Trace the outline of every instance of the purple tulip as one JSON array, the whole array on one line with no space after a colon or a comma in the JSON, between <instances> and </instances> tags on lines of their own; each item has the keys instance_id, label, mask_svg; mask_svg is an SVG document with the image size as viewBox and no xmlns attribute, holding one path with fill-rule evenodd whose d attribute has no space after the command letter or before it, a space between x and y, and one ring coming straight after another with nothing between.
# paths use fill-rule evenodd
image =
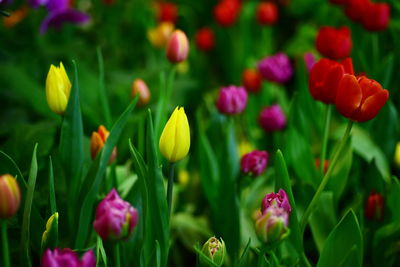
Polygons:
<instances>
[{"instance_id":1,"label":"purple tulip","mask_svg":"<svg viewBox=\"0 0 400 267\"><path fill-rule=\"evenodd\" d=\"M303 57L304 57L304 61L307 69L309 73L311 69L315 63L316 62L315 57L311 52L306 52L308 53L305 53Z\"/></svg>"},{"instance_id":2,"label":"purple tulip","mask_svg":"<svg viewBox=\"0 0 400 267\"><path fill-rule=\"evenodd\" d=\"M100 202L96 210L96 218L94 223L94 227L96 231L103 240L114 240L127 239L133 231L133 230L137 223L138 219L138 213L136 209L131 206L129 202L127 202L120 198L120 197L115 189L112 189L108 195Z\"/></svg>"},{"instance_id":3,"label":"purple tulip","mask_svg":"<svg viewBox=\"0 0 400 267\"><path fill-rule=\"evenodd\" d=\"M270 132L282 130L286 125L286 117L281 108L279 105L276 104L269 107L264 108L261 112L259 116L259 123L260 125L265 131Z\"/></svg>"},{"instance_id":4,"label":"purple tulip","mask_svg":"<svg viewBox=\"0 0 400 267\"><path fill-rule=\"evenodd\" d=\"M258 69L264 79L273 82L281 83L285 83L289 81L293 75L293 70L289 59L287 55L281 52L271 56L267 57L261 60L258 64Z\"/></svg>"},{"instance_id":5,"label":"purple tulip","mask_svg":"<svg viewBox=\"0 0 400 267\"><path fill-rule=\"evenodd\" d=\"M80 261L78 257L77 253L67 248L63 249L56 248L53 251L49 249L46 250L42 257L42 267L62 267L66 266L71 267L92 267L96 266L96 258L94 254L93 250L88 250L82 257Z\"/></svg>"},{"instance_id":6,"label":"purple tulip","mask_svg":"<svg viewBox=\"0 0 400 267\"><path fill-rule=\"evenodd\" d=\"M257 176L264 172L267 166L268 162L269 155L267 151L261 151L255 150L251 152L244 155L243 156L241 160L241 171L244 173L249 174L255 176Z\"/></svg>"},{"instance_id":7,"label":"purple tulip","mask_svg":"<svg viewBox=\"0 0 400 267\"><path fill-rule=\"evenodd\" d=\"M272 192L266 195L262 201L261 210L263 214L271 207L277 207L281 208L288 213L292 212L291 211L291 207L286 193L283 189L281 189L276 193Z\"/></svg>"},{"instance_id":8,"label":"purple tulip","mask_svg":"<svg viewBox=\"0 0 400 267\"><path fill-rule=\"evenodd\" d=\"M217 100L216 105L219 111L224 114L231 115L238 114L244 111L246 107L248 98L246 90L242 87L237 87L232 85L227 87L221 88L218 99Z\"/></svg>"},{"instance_id":9,"label":"purple tulip","mask_svg":"<svg viewBox=\"0 0 400 267\"><path fill-rule=\"evenodd\" d=\"M289 225L289 213L282 208L276 206L272 206L266 210L256 221L255 227L256 229L256 233L260 240L265 243L271 243L282 240L288 236L290 231L288 227Z\"/></svg>"}]
</instances>

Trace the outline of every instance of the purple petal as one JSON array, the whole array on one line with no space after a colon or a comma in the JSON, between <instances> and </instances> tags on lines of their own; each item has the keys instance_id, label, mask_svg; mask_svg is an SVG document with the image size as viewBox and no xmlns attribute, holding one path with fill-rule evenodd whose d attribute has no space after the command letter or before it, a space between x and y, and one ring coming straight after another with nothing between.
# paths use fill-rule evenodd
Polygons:
<instances>
[{"instance_id":1,"label":"purple petal","mask_svg":"<svg viewBox=\"0 0 400 267\"><path fill-rule=\"evenodd\" d=\"M38 0L41 1L45 1L47 2L47 6L46 6L50 14L51 13L57 11L59 11L69 9L69 0Z\"/></svg>"},{"instance_id":2,"label":"purple petal","mask_svg":"<svg viewBox=\"0 0 400 267\"><path fill-rule=\"evenodd\" d=\"M95 267L96 265L96 258L94 254L93 250L89 250L82 256L80 264L80 267Z\"/></svg>"},{"instance_id":3,"label":"purple petal","mask_svg":"<svg viewBox=\"0 0 400 267\"><path fill-rule=\"evenodd\" d=\"M49 15L45 18L40 27L40 33L43 34L47 31L48 27L53 27L57 29L59 29L62 25L62 24L67 22L75 24L82 24L87 22L90 18L88 15L82 12L72 9L67 9L58 11L50 13L49 14Z\"/></svg>"}]
</instances>

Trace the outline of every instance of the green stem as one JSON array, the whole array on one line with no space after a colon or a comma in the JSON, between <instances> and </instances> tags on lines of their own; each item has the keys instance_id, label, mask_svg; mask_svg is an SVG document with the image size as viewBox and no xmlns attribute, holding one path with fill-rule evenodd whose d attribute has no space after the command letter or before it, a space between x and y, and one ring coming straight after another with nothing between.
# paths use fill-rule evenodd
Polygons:
<instances>
[{"instance_id":1,"label":"green stem","mask_svg":"<svg viewBox=\"0 0 400 267\"><path fill-rule=\"evenodd\" d=\"M115 259L114 262L115 260L114 264L115 262L115 267L119 267L121 266L120 259L120 245L118 241L116 244L115 242L114 249L114 255Z\"/></svg>"},{"instance_id":2,"label":"green stem","mask_svg":"<svg viewBox=\"0 0 400 267\"><path fill-rule=\"evenodd\" d=\"M1 229L2 227L2 241L3 255L3 259L4 267L10 267L10 263L9 252L8 244L7 227L7 221L5 220L3 220L1 224L2 224Z\"/></svg>"},{"instance_id":3,"label":"green stem","mask_svg":"<svg viewBox=\"0 0 400 267\"><path fill-rule=\"evenodd\" d=\"M329 132L330 124L331 119L332 109L331 105L326 105L326 110L325 123L323 139L321 155L320 156L320 171L324 176L324 162L326 158L327 145L328 141Z\"/></svg>"},{"instance_id":4,"label":"green stem","mask_svg":"<svg viewBox=\"0 0 400 267\"><path fill-rule=\"evenodd\" d=\"M170 163L170 173L168 179L167 196L167 200L169 212L169 216L171 219L172 209L172 199L173 191L174 175L174 171L175 165L174 163Z\"/></svg>"},{"instance_id":5,"label":"green stem","mask_svg":"<svg viewBox=\"0 0 400 267\"><path fill-rule=\"evenodd\" d=\"M330 177L342 151L345 145L350 134L353 123L352 121L349 121L345 132L344 135L341 140L339 146L334 155L332 160L329 165L328 171L327 172L323 178L321 183L318 188L317 191L312 199L303 216L300 225L301 233L303 236L305 228L308 222L309 217L314 210L323 191L328 182Z\"/></svg>"}]
</instances>

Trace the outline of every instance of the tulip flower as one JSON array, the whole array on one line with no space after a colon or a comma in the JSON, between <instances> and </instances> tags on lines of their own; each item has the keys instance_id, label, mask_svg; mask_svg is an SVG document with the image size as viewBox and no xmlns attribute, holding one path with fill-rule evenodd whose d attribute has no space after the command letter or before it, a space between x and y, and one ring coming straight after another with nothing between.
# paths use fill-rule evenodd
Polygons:
<instances>
[{"instance_id":1,"label":"tulip flower","mask_svg":"<svg viewBox=\"0 0 400 267\"><path fill-rule=\"evenodd\" d=\"M228 27L233 25L236 21L239 15L241 6L238 0L221 0L214 8L214 17L217 23L220 25L224 27Z\"/></svg>"},{"instance_id":2,"label":"tulip flower","mask_svg":"<svg viewBox=\"0 0 400 267\"><path fill-rule=\"evenodd\" d=\"M264 108L261 112L259 116L259 123L262 128L267 132L270 132L279 131L285 128L286 126L287 120L286 122L286 117L281 108L279 105L276 104L269 107Z\"/></svg>"},{"instance_id":3,"label":"tulip flower","mask_svg":"<svg viewBox=\"0 0 400 267\"><path fill-rule=\"evenodd\" d=\"M347 0L346 6L345 9L345 13L349 19L353 20L355 22L359 22L361 23L365 14L367 9L368 9L371 4L370 0Z\"/></svg>"},{"instance_id":4,"label":"tulip flower","mask_svg":"<svg viewBox=\"0 0 400 267\"><path fill-rule=\"evenodd\" d=\"M190 147L190 130L187 117L183 107L176 107L174 111L169 119L166 124L161 135L159 142L159 146L161 153L168 161L173 162L179 161L187 155Z\"/></svg>"},{"instance_id":5,"label":"tulip flower","mask_svg":"<svg viewBox=\"0 0 400 267\"><path fill-rule=\"evenodd\" d=\"M209 28L201 28L203 29L199 29L195 36L196 44L199 50L206 52L211 51L214 47L215 43L214 32Z\"/></svg>"},{"instance_id":6,"label":"tulip flower","mask_svg":"<svg viewBox=\"0 0 400 267\"><path fill-rule=\"evenodd\" d=\"M261 208L261 212L264 213L268 210L267 209L273 206L281 208L288 213L292 212L291 211L291 206L288 199L286 192L282 189L281 189L276 193L272 192L268 194L263 198Z\"/></svg>"},{"instance_id":7,"label":"tulip flower","mask_svg":"<svg viewBox=\"0 0 400 267\"><path fill-rule=\"evenodd\" d=\"M188 57L189 49L189 42L186 35L183 31L179 30L175 30L170 37L167 46L166 54L168 59L171 63L178 63L184 61Z\"/></svg>"},{"instance_id":8,"label":"tulip flower","mask_svg":"<svg viewBox=\"0 0 400 267\"><path fill-rule=\"evenodd\" d=\"M144 106L149 103L151 95L150 96L150 92L145 82L141 79L135 79L132 84L132 97L134 97L137 95L139 95L138 105L140 106Z\"/></svg>"},{"instance_id":9,"label":"tulip flower","mask_svg":"<svg viewBox=\"0 0 400 267\"><path fill-rule=\"evenodd\" d=\"M249 93L250 92L255 93L260 91L262 83L262 77L260 73L257 70L253 69L246 69L243 73L242 77L242 81L243 85Z\"/></svg>"},{"instance_id":10,"label":"tulip flower","mask_svg":"<svg viewBox=\"0 0 400 267\"><path fill-rule=\"evenodd\" d=\"M323 102L327 104L334 104L336 100L336 95L340 80L346 74L354 74L351 58L347 58L340 63L339 62L323 58L316 63L313 67L310 72L309 85L310 92L314 99Z\"/></svg>"},{"instance_id":11,"label":"tulip flower","mask_svg":"<svg viewBox=\"0 0 400 267\"><path fill-rule=\"evenodd\" d=\"M42 249L54 246L57 246L58 232L58 224L59 216L58 212L56 212L52 215L51 215L46 224L46 228L42 235L42 239L41 244Z\"/></svg>"},{"instance_id":12,"label":"tulip flower","mask_svg":"<svg viewBox=\"0 0 400 267\"><path fill-rule=\"evenodd\" d=\"M369 31L380 31L385 30L388 26L390 19L390 8L389 4L385 3L370 3L365 10L365 12L362 17L361 22L364 28Z\"/></svg>"},{"instance_id":13,"label":"tulip flower","mask_svg":"<svg viewBox=\"0 0 400 267\"><path fill-rule=\"evenodd\" d=\"M278 9L275 3L271 2L262 2L258 4L256 12L256 16L257 20L260 25L270 25L275 24L278 19Z\"/></svg>"},{"instance_id":14,"label":"tulip flower","mask_svg":"<svg viewBox=\"0 0 400 267\"><path fill-rule=\"evenodd\" d=\"M11 217L15 215L20 205L21 197L20 190L17 182L15 178L9 174L5 174L0 176L0 219L6 219Z\"/></svg>"},{"instance_id":15,"label":"tulip flower","mask_svg":"<svg viewBox=\"0 0 400 267\"><path fill-rule=\"evenodd\" d=\"M28 7L24 5L20 8L12 12L9 17L5 17L3 18L4 26L8 28L11 28L15 26L21 22L23 20L24 20L28 13ZM3 4L6 5L6 3Z\"/></svg>"},{"instance_id":16,"label":"tulip flower","mask_svg":"<svg viewBox=\"0 0 400 267\"><path fill-rule=\"evenodd\" d=\"M41 266L44 267L59 267L63 266L76 267L96 267L96 258L92 249L88 251L79 259L77 253L67 248L63 249L57 248L53 250L47 249L42 257Z\"/></svg>"},{"instance_id":17,"label":"tulip flower","mask_svg":"<svg viewBox=\"0 0 400 267\"><path fill-rule=\"evenodd\" d=\"M227 87L221 88L216 104L219 111L224 114L230 115L234 115L243 112L246 107L248 98L246 90L242 87L237 87L232 85Z\"/></svg>"},{"instance_id":18,"label":"tulip flower","mask_svg":"<svg viewBox=\"0 0 400 267\"><path fill-rule=\"evenodd\" d=\"M136 209L132 207L130 203L125 201L121 199L119 195L115 189L112 189L106 197L101 201L97 207L96 212L94 224L94 228L100 237L104 240L118 240L127 239L132 233L138 221L138 213Z\"/></svg>"},{"instance_id":19,"label":"tulip flower","mask_svg":"<svg viewBox=\"0 0 400 267\"><path fill-rule=\"evenodd\" d=\"M368 197L368 198L365 204L365 217L370 220L381 220L383 219L384 211L384 199L382 195L378 193L374 192L372 192Z\"/></svg>"},{"instance_id":20,"label":"tulip flower","mask_svg":"<svg viewBox=\"0 0 400 267\"><path fill-rule=\"evenodd\" d=\"M204 256L206 257L217 266L219 267L223 265L225 259L226 251L225 244L223 240L219 240L215 237L211 237L203 246L202 250L201 250L203 254L200 258L200 262L205 265L210 265L207 263L209 262L202 258Z\"/></svg>"},{"instance_id":21,"label":"tulip flower","mask_svg":"<svg viewBox=\"0 0 400 267\"><path fill-rule=\"evenodd\" d=\"M102 125L100 125L97 132L93 132L91 138L91 142L90 146L91 156L92 159L95 159L98 154L99 154L107 140L109 135L109 131ZM111 163L115 160L117 155L117 150L115 146L110 157L109 162L110 163Z\"/></svg>"},{"instance_id":22,"label":"tulip flower","mask_svg":"<svg viewBox=\"0 0 400 267\"><path fill-rule=\"evenodd\" d=\"M258 70L261 74L263 78L271 82L284 83L288 82L293 76L293 70L289 59L286 54L280 52L272 56L267 57L261 60L258 64Z\"/></svg>"},{"instance_id":23,"label":"tulip flower","mask_svg":"<svg viewBox=\"0 0 400 267\"><path fill-rule=\"evenodd\" d=\"M322 55L331 59L339 59L347 57L350 55L352 47L351 33L349 28L345 26L341 27L337 29L329 26L325 26L320 28L316 40L316 48Z\"/></svg>"},{"instance_id":24,"label":"tulip flower","mask_svg":"<svg viewBox=\"0 0 400 267\"><path fill-rule=\"evenodd\" d=\"M156 27L148 30L147 35L149 41L154 47L159 48L165 47L171 35L174 30L174 26L172 23L168 22L162 22Z\"/></svg>"},{"instance_id":25,"label":"tulip flower","mask_svg":"<svg viewBox=\"0 0 400 267\"><path fill-rule=\"evenodd\" d=\"M47 76L46 83L46 94L47 102L49 106L52 111L58 114L63 114L66 110L70 94L71 84L64 67L60 61L60 66L58 67L51 65Z\"/></svg>"},{"instance_id":26,"label":"tulip flower","mask_svg":"<svg viewBox=\"0 0 400 267\"><path fill-rule=\"evenodd\" d=\"M170 22L174 24L176 23L178 12L177 6L173 3L169 2L162 2L157 5L157 17L159 22Z\"/></svg>"},{"instance_id":27,"label":"tulip flower","mask_svg":"<svg viewBox=\"0 0 400 267\"><path fill-rule=\"evenodd\" d=\"M357 78L355 75L345 74L339 84L336 97L336 107L341 114L351 120L359 122L365 122L375 117L387 101L390 93L377 82L371 79L369 79L363 76Z\"/></svg>"},{"instance_id":28,"label":"tulip flower","mask_svg":"<svg viewBox=\"0 0 400 267\"><path fill-rule=\"evenodd\" d=\"M256 221L256 231L257 235L262 242L268 244L266 243L271 243L283 240L285 238L289 235L290 231L288 227L289 223L289 213L282 208L276 206L272 206L265 211Z\"/></svg>"},{"instance_id":29,"label":"tulip flower","mask_svg":"<svg viewBox=\"0 0 400 267\"><path fill-rule=\"evenodd\" d=\"M267 167L269 155L267 151L261 151L255 150L251 152L244 155L241 159L241 170L242 172L253 176L257 176L263 173Z\"/></svg>"}]
</instances>

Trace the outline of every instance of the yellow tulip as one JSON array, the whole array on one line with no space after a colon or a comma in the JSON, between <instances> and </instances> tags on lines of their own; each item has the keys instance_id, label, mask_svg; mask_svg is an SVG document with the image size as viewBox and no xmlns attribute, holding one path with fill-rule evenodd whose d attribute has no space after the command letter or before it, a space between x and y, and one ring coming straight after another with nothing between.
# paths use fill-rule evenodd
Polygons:
<instances>
[{"instance_id":1,"label":"yellow tulip","mask_svg":"<svg viewBox=\"0 0 400 267\"><path fill-rule=\"evenodd\" d=\"M400 142L398 142L396 146L395 153L394 161L397 167L400 167Z\"/></svg>"},{"instance_id":2,"label":"yellow tulip","mask_svg":"<svg viewBox=\"0 0 400 267\"><path fill-rule=\"evenodd\" d=\"M47 102L49 106L52 111L58 114L63 114L67 106L71 88L71 84L63 65L60 61L60 67L58 67L51 65L50 69L47 76L46 83L46 94Z\"/></svg>"},{"instance_id":3,"label":"yellow tulip","mask_svg":"<svg viewBox=\"0 0 400 267\"><path fill-rule=\"evenodd\" d=\"M147 37L150 42L154 47L161 48L165 47L174 29L175 28L173 24L169 22L161 22L157 27L149 29L147 33Z\"/></svg>"},{"instance_id":4,"label":"yellow tulip","mask_svg":"<svg viewBox=\"0 0 400 267\"><path fill-rule=\"evenodd\" d=\"M190 145L190 130L187 117L183 107L176 107L170 118L166 124L161 135L159 143L159 147L162 155L171 162L175 162L185 157L189 151Z\"/></svg>"}]
</instances>

